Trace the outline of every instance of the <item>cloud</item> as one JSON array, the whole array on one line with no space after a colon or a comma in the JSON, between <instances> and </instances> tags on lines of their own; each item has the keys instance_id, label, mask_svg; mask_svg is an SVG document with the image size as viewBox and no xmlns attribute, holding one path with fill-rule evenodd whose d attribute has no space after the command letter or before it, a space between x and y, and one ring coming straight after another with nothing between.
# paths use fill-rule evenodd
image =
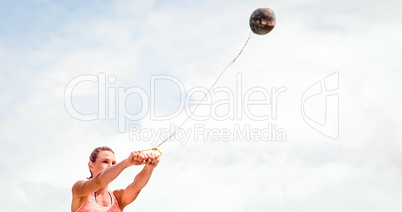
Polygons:
<instances>
[{"instance_id":1,"label":"cloud","mask_svg":"<svg viewBox=\"0 0 402 212\"><path fill-rule=\"evenodd\" d=\"M243 95L250 89L258 86L266 89L286 87L286 91L278 97L277 120L254 121L244 113L232 120L219 121L211 119L203 121L189 120L182 128L189 130L199 123L209 129L232 129L236 126L263 129L270 123L287 131L286 142L270 141L213 141L210 136L199 140L192 138L183 145L173 139L161 147L162 159L150 182L130 209L137 210L196 211L207 210L256 211L333 210L354 211L359 210L374 211L381 207L390 211L398 209L400 168L400 114L399 83L401 78L398 57L401 31L397 29L399 13L393 12L400 6L398 2L324 1L283 2L243 1L226 2L206 1L196 3L180 1L174 4L157 1L56 3L51 1L22 2L6 2L0 13L3 21L0 25L0 136L1 174L8 182L1 185L12 195L2 195L6 209L15 208L15 199L21 200L17 204L23 209L52 211L70 207L71 187L75 181L87 177L87 162L89 154L95 146L109 145L114 149L119 161L133 150L150 147L157 139L129 141L129 132L118 133L118 120L80 121L67 113L64 103L65 87L73 78L85 74L99 77L99 73L116 77L116 82L107 84L111 92L137 86L150 93L150 76L160 74L172 76L180 80L187 91L196 87L208 88L222 70L238 53L248 36L248 17L254 9L265 6L273 8L277 16L277 25L268 36L253 36L241 56L216 85L237 92L238 73L242 74ZM340 96L340 139L336 141L325 138L305 124L300 114L300 97L311 84L339 70ZM87 82L76 87L73 96L77 109L83 112L96 112L98 103L97 82ZM160 83L156 107L159 114L171 112L180 100L181 95L173 85ZM143 119L126 124L136 124L145 129L161 129L182 123L188 116L183 112L174 118L162 121L151 120L148 113ZM141 168L134 167L125 171L113 184L113 188L119 188L129 184ZM140 101L134 95L119 103L125 104L132 113ZM270 114L272 105L254 107L255 114ZM201 114L210 114L210 108L205 106L196 111ZM221 101L223 97L215 94L212 100Z\"/></svg>"}]
</instances>

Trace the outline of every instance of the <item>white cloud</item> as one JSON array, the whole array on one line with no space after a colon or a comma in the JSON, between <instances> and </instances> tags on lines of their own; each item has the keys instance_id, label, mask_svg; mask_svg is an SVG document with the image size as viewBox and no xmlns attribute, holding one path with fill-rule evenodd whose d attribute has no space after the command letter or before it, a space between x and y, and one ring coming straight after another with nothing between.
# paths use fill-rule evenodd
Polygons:
<instances>
[{"instance_id":1,"label":"white cloud","mask_svg":"<svg viewBox=\"0 0 402 212\"><path fill-rule=\"evenodd\" d=\"M243 93L257 85L266 89L284 87L288 89L278 97L277 120L254 121L243 115L234 120L220 121L213 120L199 121L189 120L182 129L193 129L195 124L202 124L207 128L221 129L249 125L260 130L272 122L287 131L287 142L228 142L191 139L183 145L176 141L169 141L160 148L163 153L162 161L151 180L138 199L128 210L199 211L203 210L260 211L272 210L279 211L303 210L308 211L357 211L400 210L401 185L397 182L401 175L399 153L401 148L400 117L400 65L397 58L401 50L398 17L399 2L326 1L280 2L252 1L220 2L205 1L194 4L189 2L165 3L156 1L134 2L95 3L91 5L62 5L41 1L43 11L36 7L28 12L23 5L13 7L7 20L0 27L0 60L1 64L0 131L1 174L6 180L1 184L11 195L0 195L6 203L6 209L15 209L14 199L19 199L18 206L23 209L52 211L70 207L70 188L76 180L85 178L88 173L86 165L89 154L95 146L109 145L115 150L118 161L128 155L131 150L146 148L157 140L129 141L129 133L117 133L117 120L78 121L69 115L64 106L64 93L67 83L75 77L84 74L116 76L117 82L107 86L127 88L137 86L150 93L150 75L165 74L178 78L187 91L195 87L209 87L223 69L238 53L248 36L248 17L257 7L271 7L277 14L277 25L269 35L252 37L239 59L224 75L217 85L236 91L237 73L242 73ZM316 132L302 120L300 108L301 95L311 85L338 70L340 87L340 138L335 142ZM96 83L79 86L74 94L79 109L85 112L96 112L97 98ZM168 113L178 102L178 92L173 86L160 84L161 98L157 103L158 113ZM188 117L184 112L175 118L163 121L153 121L146 117L135 123L146 129L168 129L171 123L178 125ZM129 184L141 168L137 167L125 171L112 185L114 189ZM132 109L139 102L133 95L126 103ZM272 108L253 108L255 113L263 113ZM209 107L200 107L198 113L209 114ZM44 205L50 198L55 205ZM11 16L16 10L26 13ZM223 100L216 94L213 101ZM49 7L58 12L47 13ZM42 19L49 19L39 26Z\"/></svg>"}]
</instances>

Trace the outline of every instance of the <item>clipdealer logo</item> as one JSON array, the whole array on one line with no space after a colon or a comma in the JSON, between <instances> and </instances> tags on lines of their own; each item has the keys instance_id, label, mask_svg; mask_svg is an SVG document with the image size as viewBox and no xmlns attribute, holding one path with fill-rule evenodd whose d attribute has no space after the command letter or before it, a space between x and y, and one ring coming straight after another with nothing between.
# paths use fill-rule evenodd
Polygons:
<instances>
[{"instance_id":1,"label":"clipdealer logo","mask_svg":"<svg viewBox=\"0 0 402 212\"><path fill-rule=\"evenodd\" d=\"M320 133L331 139L335 140L339 138L339 72L336 72L329 75L322 80L316 82L309 87L303 94L301 100L301 114L305 122L315 130ZM321 111L321 114L316 115L317 111Z\"/></svg>"},{"instance_id":2,"label":"clipdealer logo","mask_svg":"<svg viewBox=\"0 0 402 212\"><path fill-rule=\"evenodd\" d=\"M175 132L172 139L184 144L189 140L197 141L201 140L216 141L287 141L287 131L274 123L278 117L278 105L279 97L288 90L284 87L267 89L261 86L257 86L247 89L243 88L241 72L237 74L235 90L225 87L217 87L208 92L208 89L201 87L195 87L188 90L178 78L167 75L150 76L150 83L149 92L139 86L125 87L119 87L115 85L117 78L112 75L107 76L104 72L97 75L81 75L74 78L68 83L65 89L65 107L70 116L78 120L86 121L101 120L112 120L117 121L119 134L128 132L130 141L150 141L164 140ZM329 138L335 140L339 138L339 73L335 72L309 86L302 95L300 108L302 118L311 128ZM255 121L263 121L267 123L264 128L260 129L247 124L234 124L232 128L209 128L203 124L197 124L180 129L177 125L172 124L167 128L156 129L152 128L143 128L138 123L132 124L145 118L155 121L170 121L184 113L196 121L214 120L219 121L233 121L247 119ZM93 113L84 113L75 106L73 91L80 85L90 85L97 88L97 99L97 108L92 108ZM177 107L168 114L158 115L156 108L157 97L164 94L157 91L158 84L168 83L177 90L173 91L179 94ZM130 98L135 98L138 109L135 113L128 111L127 102ZM192 111L198 104L209 107L209 111L203 114ZM198 98L205 95L205 99ZM222 98L214 99L218 95Z\"/></svg>"},{"instance_id":3,"label":"clipdealer logo","mask_svg":"<svg viewBox=\"0 0 402 212\"><path fill-rule=\"evenodd\" d=\"M137 140L154 141L163 139L175 132L173 139L184 143L190 139L195 141L202 140L214 141L219 140L226 141L230 140L275 141L287 141L286 131L273 123L269 123L262 129L255 128L249 124L243 125L235 124L232 129L222 128L208 128L202 124L196 124L192 127L187 126L185 130L173 125L165 129L143 128L137 124L130 124L130 122L139 121L145 118L155 121L164 121L171 120L184 113L193 120L198 121L212 120L221 121L231 120L231 121L247 119L255 121L275 121L278 115L277 108L279 97L282 93L286 92L287 88L283 87L267 89L261 86L256 86L247 89L243 88L242 79L242 74L238 73L236 77L236 85L235 89L224 87L215 87L209 93L207 88L195 87L187 90L181 81L175 77L167 75L150 76L150 87L148 92L143 88L136 86L127 88L115 86L117 79L114 75L107 76L104 72L97 75L80 75L71 80L67 85L65 91L65 107L70 116L78 120L88 121L99 120L116 120L118 125L118 133L125 133L128 129L130 141ZM158 94L157 87L159 83L164 84L169 83L179 95L177 107L170 114L158 115L156 109L156 102ZM97 108L91 113L84 113L75 106L73 92L80 85L90 85L97 88ZM136 98L136 104L140 106L136 113L130 113L127 107L127 101L131 98ZM209 112L202 114L192 110L199 104L209 108ZM214 96L220 96L219 100L214 100ZM205 95L205 99L198 98Z\"/></svg>"}]
</instances>

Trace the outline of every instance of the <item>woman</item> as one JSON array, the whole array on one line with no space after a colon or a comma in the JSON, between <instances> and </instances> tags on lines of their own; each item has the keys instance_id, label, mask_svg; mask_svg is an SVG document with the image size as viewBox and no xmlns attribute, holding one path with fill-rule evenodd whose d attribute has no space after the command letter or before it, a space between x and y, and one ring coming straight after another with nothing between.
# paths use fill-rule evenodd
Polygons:
<instances>
[{"instance_id":1,"label":"woman","mask_svg":"<svg viewBox=\"0 0 402 212\"><path fill-rule=\"evenodd\" d=\"M130 154L130 156L119 163L116 163L114 152L108 147L99 147L94 149L90 156L90 160L88 164L91 175L87 180L83 180L76 182L72 188L72 197L71 212L99 212L103 211L108 212L121 212L128 205L135 200L142 189L148 182L155 167L159 164L159 160L156 154L145 154L143 153L139 155L140 151L135 151ZM124 169L134 165L141 165L145 164L145 165L141 172L136 176L133 182L124 189L121 189L110 192L108 186Z\"/></svg>"}]
</instances>

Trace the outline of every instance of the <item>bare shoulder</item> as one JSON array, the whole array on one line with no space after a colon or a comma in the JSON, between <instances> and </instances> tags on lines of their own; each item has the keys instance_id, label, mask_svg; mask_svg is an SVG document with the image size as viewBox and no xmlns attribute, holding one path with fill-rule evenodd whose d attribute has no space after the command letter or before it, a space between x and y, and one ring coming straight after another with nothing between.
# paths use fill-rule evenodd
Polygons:
<instances>
[{"instance_id":1,"label":"bare shoulder","mask_svg":"<svg viewBox=\"0 0 402 212\"><path fill-rule=\"evenodd\" d=\"M113 194L116 198L118 202L121 209L125 208L124 207L123 203L122 205L122 200L121 198L124 192L124 189L118 189L116 190L115 190L112 192Z\"/></svg>"},{"instance_id":2,"label":"bare shoulder","mask_svg":"<svg viewBox=\"0 0 402 212\"><path fill-rule=\"evenodd\" d=\"M85 180L80 180L78 181L73 185L72 190L73 196L75 192L85 181L86 183L86 180Z\"/></svg>"},{"instance_id":3,"label":"bare shoulder","mask_svg":"<svg viewBox=\"0 0 402 212\"><path fill-rule=\"evenodd\" d=\"M72 196L71 211L76 211L84 202L87 197L88 196L81 196L77 195L77 190L79 190L79 187L87 180L80 180L75 183L72 188Z\"/></svg>"},{"instance_id":4,"label":"bare shoulder","mask_svg":"<svg viewBox=\"0 0 402 212\"><path fill-rule=\"evenodd\" d=\"M73 187L78 185L78 186L87 181L88 180L80 180L76 182L73 186Z\"/></svg>"},{"instance_id":5,"label":"bare shoulder","mask_svg":"<svg viewBox=\"0 0 402 212\"><path fill-rule=\"evenodd\" d=\"M113 194L116 198L116 199L120 201L120 199L123 193L124 193L124 189L116 189L118 190L114 190L113 193Z\"/></svg>"}]
</instances>

